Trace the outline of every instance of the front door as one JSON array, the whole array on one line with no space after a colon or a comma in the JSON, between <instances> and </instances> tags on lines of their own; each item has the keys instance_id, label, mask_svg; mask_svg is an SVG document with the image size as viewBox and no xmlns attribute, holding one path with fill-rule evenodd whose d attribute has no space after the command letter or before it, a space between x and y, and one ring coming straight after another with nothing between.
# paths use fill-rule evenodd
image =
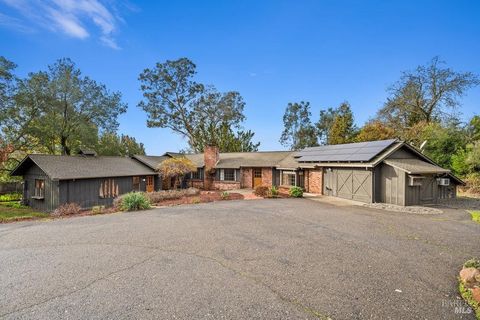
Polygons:
<instances>
[{"instance_id":1,"label":"front door","mask_svg":"<svg viewBox=\"0 0 480 320\"><path fill-rule=\"evenodd\" d=\"M260 168L254 168L253 171L253 186L254 188L258 186L262 185L262 169Z\"/></svg>"},{"instance_id":2,"label":"front door","mask_svg":"<svg viewBox=\"0 0 480 320\"><path fill-rule=\"evenodd\" d=\"M154 190L154 177L152 176L147 176L146 179L146 191L149 192L153 192Z\"/></svg>"}]
</instances>

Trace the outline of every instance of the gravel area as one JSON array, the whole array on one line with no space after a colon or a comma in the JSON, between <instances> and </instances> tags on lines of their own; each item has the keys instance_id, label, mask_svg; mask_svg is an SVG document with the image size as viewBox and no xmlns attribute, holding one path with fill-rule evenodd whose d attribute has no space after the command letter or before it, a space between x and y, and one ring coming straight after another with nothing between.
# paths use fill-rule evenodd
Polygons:
<instances>
[{"instance_id":1,"label":"gravel area","mask_svg":"<svg viewBox=\"0 0 480 320\"><path fill-rule=\"evenodd\" d=\"M458 197L454 199L447 199L441 200L439 204L446 207L450 208L459 209L476 210L480 210L480 199L478 198L460 197Z\"/></svg>"},{"instance_id":2,"label":"gravel area","mask_svg":"<svg viewBox=\"0 0 480 320\"><path fill-rule=\"evenodd\" d=\"M372 203L362 205L369 208L385 210L388 211L401 212L417 214L439 214L443 213L443 211L439 209L435 208L419 206L401 206L392 204L378 203Z\"/></svg>"}]
</instances>

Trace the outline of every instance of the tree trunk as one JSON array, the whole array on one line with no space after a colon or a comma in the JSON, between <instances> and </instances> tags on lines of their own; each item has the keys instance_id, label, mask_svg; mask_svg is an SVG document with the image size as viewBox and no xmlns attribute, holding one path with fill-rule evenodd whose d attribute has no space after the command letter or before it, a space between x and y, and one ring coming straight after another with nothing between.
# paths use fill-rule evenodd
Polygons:
<instances>
[{"instance_id":1,"label":"tree trunk","mask_svg":"<svg viewBox=\"0 0 480 320\"><path fill-rule=\"evenodd\" d=\"M67 145L67 138L63 136L61 138L61 143L62 155L70 155L71 151L69 147Z\"/></svg>"}]
</instances>

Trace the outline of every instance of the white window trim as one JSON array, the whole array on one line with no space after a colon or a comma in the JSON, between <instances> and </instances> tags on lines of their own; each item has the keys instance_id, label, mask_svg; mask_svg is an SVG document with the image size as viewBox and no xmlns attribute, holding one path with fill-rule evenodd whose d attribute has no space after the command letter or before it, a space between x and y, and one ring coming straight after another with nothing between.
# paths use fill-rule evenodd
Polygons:
<instances>
[{"instance_id":1,"label":"white window trim","mask_svg":"<svg viewBox=\"0 0 480 320\"><path fill-rule=\"evenodd\" d=\"M281 173L281 180L280 182L283 186L283 176L284 174L289 175L294 175L295 179L294 182L294 186L297 186L298 182L297 181L297 175L295 171L286 171L282 170Z\"/></svg>"},{"instance_id":2,"label":"white window trim","mask_svg":"<svg viewBox=\"0 0 480 320\"><path fill-rule=\"evenodd\" d=\"M237 170L235 169L230 169L228 170L233 170L234 174L234 180L225 180L225 175L224 170L226 169L220 169L220 181L229 181L236 182L237 180Z\"/></svg>"}]
</instances>

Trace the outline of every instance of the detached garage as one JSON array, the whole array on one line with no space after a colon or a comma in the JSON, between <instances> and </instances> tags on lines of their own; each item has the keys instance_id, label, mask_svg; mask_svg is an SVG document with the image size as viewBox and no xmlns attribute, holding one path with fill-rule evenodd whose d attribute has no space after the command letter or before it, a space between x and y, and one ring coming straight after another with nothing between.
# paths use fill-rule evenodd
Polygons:
<instances>
[{"instance_id":1,"label":"detached garage","mask_svg":"<svg viewBox=\"0 0 480 320\"><path fill-rule=\"evenodd\" d=\"M324 194L349 199L365 202L371 202L373 189L372 188L372 171L368 169L354 168L332 168L324 168Z\"/></svg>"},{"instance_id":2,"label":"detached garage","mask_svg":"<svg viewBox=\"0 0 480 320\"><path fill-rule=\"evenodd\" d=\"M413 147L406 143L394 139L390 140L356 143L306 148L295 155L296 160L301 163L309 164L322 169L323 175L323 194L348 199L369 203L374 202L380 202L401 205L416 205L436 203L439 199L456 197L456 186L464 182L451 174L449 170L442 168Z\"/></svg>"}]
</instances>

